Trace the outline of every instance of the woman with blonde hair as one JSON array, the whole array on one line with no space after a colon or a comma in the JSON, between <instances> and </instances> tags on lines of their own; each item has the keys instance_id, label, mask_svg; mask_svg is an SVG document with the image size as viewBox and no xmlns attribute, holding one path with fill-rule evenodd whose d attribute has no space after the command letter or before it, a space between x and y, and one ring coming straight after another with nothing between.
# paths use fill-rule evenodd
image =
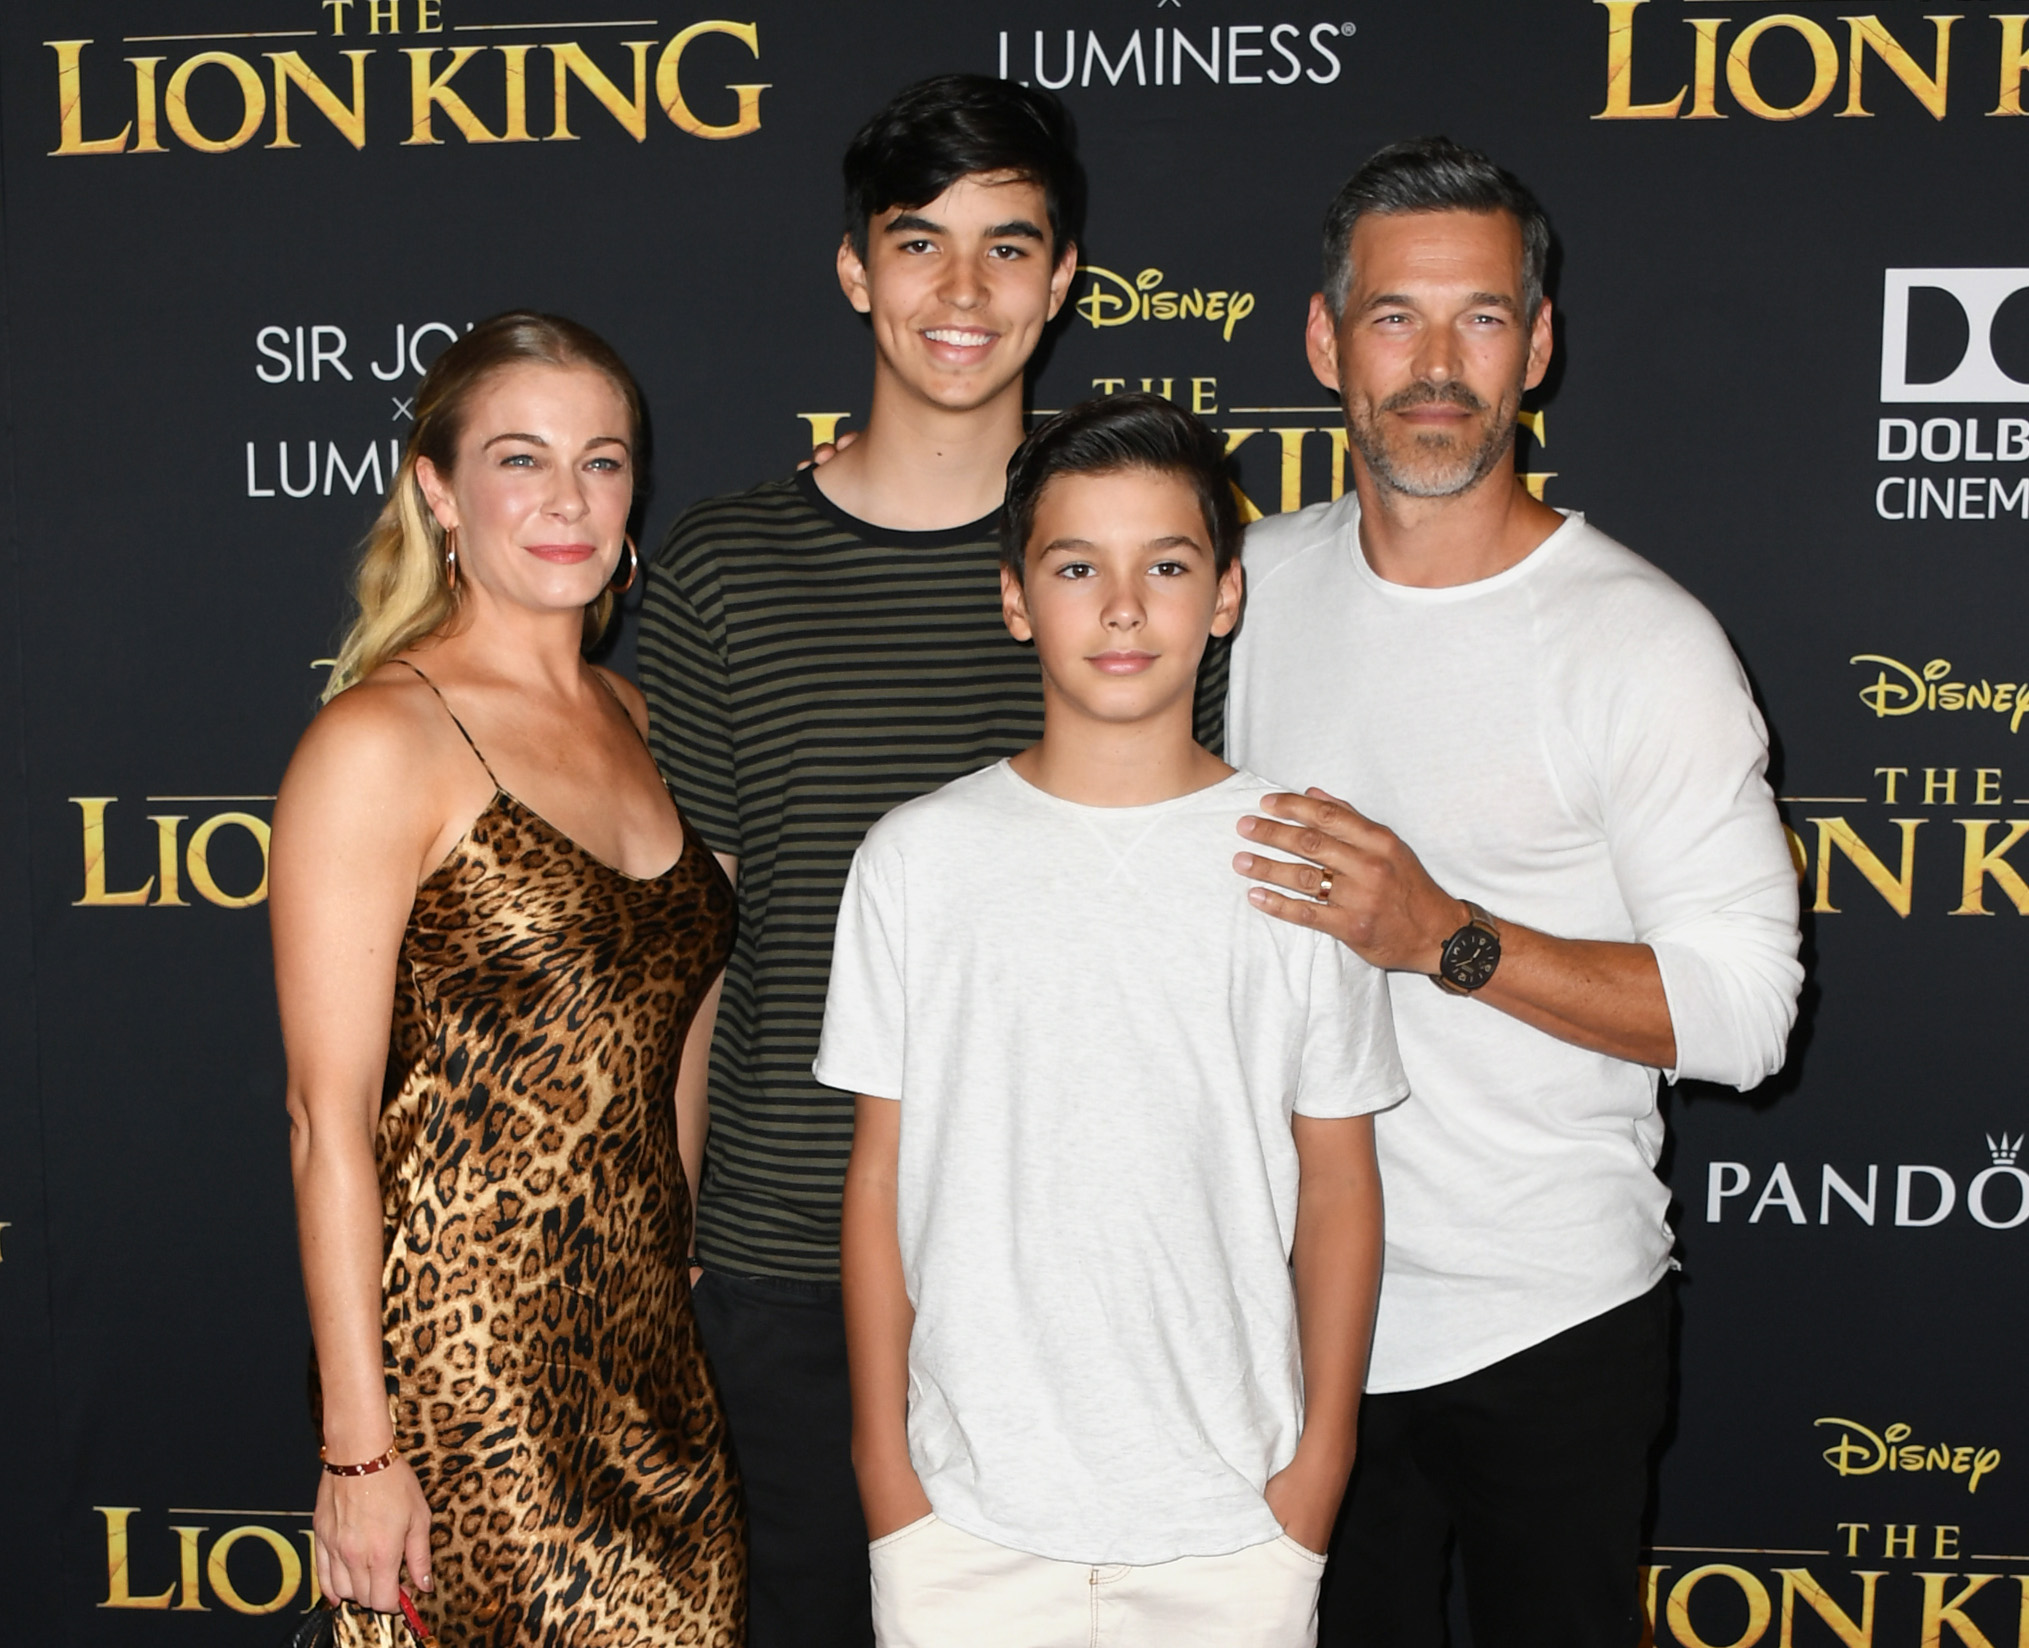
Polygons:
<instances>
[{"instance_id":1,"label":"woman with blonde hair","mask_svg":"<svg viewBox=\"0 0 2029 1648\"><path fill-rule=\"evenodd\" d=\"M315 1347L324 1465L314 1520L319 1584L338 1607L339 1642L380 1642L407 1595L444 1645L744 1641L746 1533L722 1413L691 1314L686 1256L703 1133L706 1053L734 916L728 875L678 814L647 750L638 690L583 657L639 567L626 526L636 497L641 414L635 383L607 344L566 319L516 312L480 324L446 350L421 383L409 448L360 562L357 619L281 788L274 819L271 906L302 1259Z\"/></svg>"}]
</instances>

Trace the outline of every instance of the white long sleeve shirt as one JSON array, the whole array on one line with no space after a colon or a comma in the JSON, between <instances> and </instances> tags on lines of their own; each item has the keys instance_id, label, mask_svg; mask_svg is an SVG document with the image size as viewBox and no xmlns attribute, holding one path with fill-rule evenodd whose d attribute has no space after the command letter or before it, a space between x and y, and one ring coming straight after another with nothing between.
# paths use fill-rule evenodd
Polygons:
<instances>
[{"instance_id":1,"label":"white long sleeve shirt","mask_svg":"<svg viewBox=\"0 0 2029 1648\"><path fill-rule=\"evenodd\" d=\"M1750 1088L1781 1067L1800 985L1797 880L1765 777L1767 734L1726 636L1693 596L1575 514L1518 565L1482 582L1433 590L1390 584L1373 572L1359 546L1357 499L1260 521L1247 534L1247 610L1233 656L1227 757L1296 788L1319 785L1400 834L1447 892L1556 937L1647 943L1656 955L1676 1037L1678 1076ZM1567 1045L1484 1004L1399 976L1391 997L1411 1100L1376 1120L1388 1232L1370 1390L1421 1389L1492 1364L1646 1292L1671 1262L1666 1190L1653 1173L1663 1140L1655 1070Z\"/></svg>"}]
</instances>

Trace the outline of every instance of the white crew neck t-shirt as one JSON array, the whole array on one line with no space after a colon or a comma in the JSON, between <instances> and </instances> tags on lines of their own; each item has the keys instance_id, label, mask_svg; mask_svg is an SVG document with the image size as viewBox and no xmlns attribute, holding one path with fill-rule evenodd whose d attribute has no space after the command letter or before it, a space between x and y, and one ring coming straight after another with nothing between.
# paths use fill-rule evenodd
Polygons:
<instances>
[{"instance_id":1,"label":"white crew neck t-shirt","mask_svg":"<svg viewBox=\"0 0 2029 1648\"><path fill-rule=\"evenodd\" d=\"M957 1528L1010 1548L1072 1562L1148 1564L1242 1549L1279 1533L1261 1489L1294 1455L1303 1410L1290 1258L1299 1182L1290 1116L1351 1117L1403 1097L1384 976L1321 935L1263 916L1232 867L1238 821L1276 788L1247 773L1158 805L1111 809L1072 804L1031 786L1004 761L891 811L859 847L842 904L816 1076L824 1085L901 1102L897 1217L904 1277L917 1314L910 1349L909 1452L937 1515Z\"/></svg>"},{"instance_id":2,"label":"white crew neck t-shirt","mask_svg":"<svg viewBox=\"0 0 2029 1648\"><path fill-rule=\"evenodd\" d=\"M1766 780L1766 731L1724 632L1693 596L1575 513L1516 566L1483 581L1432 590L1391 584L1374 573L1359 544L1357 497L1256 523L1247 533L1248 611L1233 654L1228 755L1327 790L1400 835L1447 892L1556 937L1648 943L1656 955L1677 1041L1677 1076L1751 1088L1781 1066L1800 984L1797 879ZM1645 1293L1670 1264L1669 1193L1653 1172L1664 1140L1654 1070L1564 1044L1489 1006L1404 975L1391 981L1397 1036L1414 1099L1376 1122L1387 1214L1386 1263L1368 1389L1419 1389L1476 1371Z\"/></svg>"}]
</instances>

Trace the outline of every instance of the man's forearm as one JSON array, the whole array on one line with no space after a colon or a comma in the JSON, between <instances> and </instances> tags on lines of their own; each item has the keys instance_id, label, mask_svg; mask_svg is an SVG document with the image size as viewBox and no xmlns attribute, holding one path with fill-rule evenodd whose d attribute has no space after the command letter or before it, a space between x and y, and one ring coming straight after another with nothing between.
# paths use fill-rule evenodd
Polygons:
<instances>
[{"instance_id":1,"label":"man's forearm","mask_svg":"<svg viewBox=\"0 0 2029 1648\"><path fill-rule=\"evenodd\" d=\"M1492 978L1477 994L1479 1000L1559 1040L1619 1059L1668 1071L1676 1066L1676 1038L1655 955L1646 944L1562 939L1502 920L1495 912L1501 939L1501 958Z\"/></svg>"},{"instance_id":2,"label":"man's forearm","mask_svg":"<svg viewBox=\"0 0 2029 1648\"><path fill-rule=\"evenodd\" d=\"M1278 793L1263 803L1276 817L1243 819L1238 830L1251 842L1297 856L1294 863L1242 852L1234 863L1239 873L1264 884L1249 894L1257 905L1278 919L1328 932L1374 966L1396 972L1435 973L1447 941L1470 916L1457 896L1434 880L1409 845L1344 802L1315 789L1302 796ZM1477 993L1480 1000L1557 1039L1620 1059L1664 1069L1676 1068L1676 1039L1655 955L1645 944L1561 939L1503 921L1495 911L1502 956L1492 979Z\"/></svg>"}]
</instances>

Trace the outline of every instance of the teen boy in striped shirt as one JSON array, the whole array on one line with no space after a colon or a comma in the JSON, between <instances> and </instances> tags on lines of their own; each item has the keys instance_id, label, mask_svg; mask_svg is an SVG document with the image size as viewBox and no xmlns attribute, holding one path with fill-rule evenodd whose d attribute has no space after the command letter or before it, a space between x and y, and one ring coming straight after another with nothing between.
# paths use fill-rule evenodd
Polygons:
<instances>
[{"instance_id":1,"label":"teen boy in striped shirt","mask_svg":"<svg viewBox=\"0 0 2029 1648\"><path fill-rule=\"evenodd\" d=\"M822 467L697 505L677 523L651 569L638 652L657 756L691 822L737 871L741 925L718 1012L697 1236L697 1310L722 1388L746 1489L752 1533L752 1648L824 1648L871 1641L864 1527L849 1455L850 1407L838 1279L839 1206L854 1122L854 1096L818 1085L813 1075L836 917L853 850L890 808L1034 743L1043 722L1037 663L1001 624L996 527L1008 460L1022 439L1024 369L1072 283L1084 189L1068 117L1049 94L985 76L944 76L906 89L869 120L845 154L846 222L837 268L846 299L869 320L875 358L871 410L858 440ZM1206 670L1199 702L1217 706L1224 693L1224 648Z\"/></svg>"}]
</instances>

